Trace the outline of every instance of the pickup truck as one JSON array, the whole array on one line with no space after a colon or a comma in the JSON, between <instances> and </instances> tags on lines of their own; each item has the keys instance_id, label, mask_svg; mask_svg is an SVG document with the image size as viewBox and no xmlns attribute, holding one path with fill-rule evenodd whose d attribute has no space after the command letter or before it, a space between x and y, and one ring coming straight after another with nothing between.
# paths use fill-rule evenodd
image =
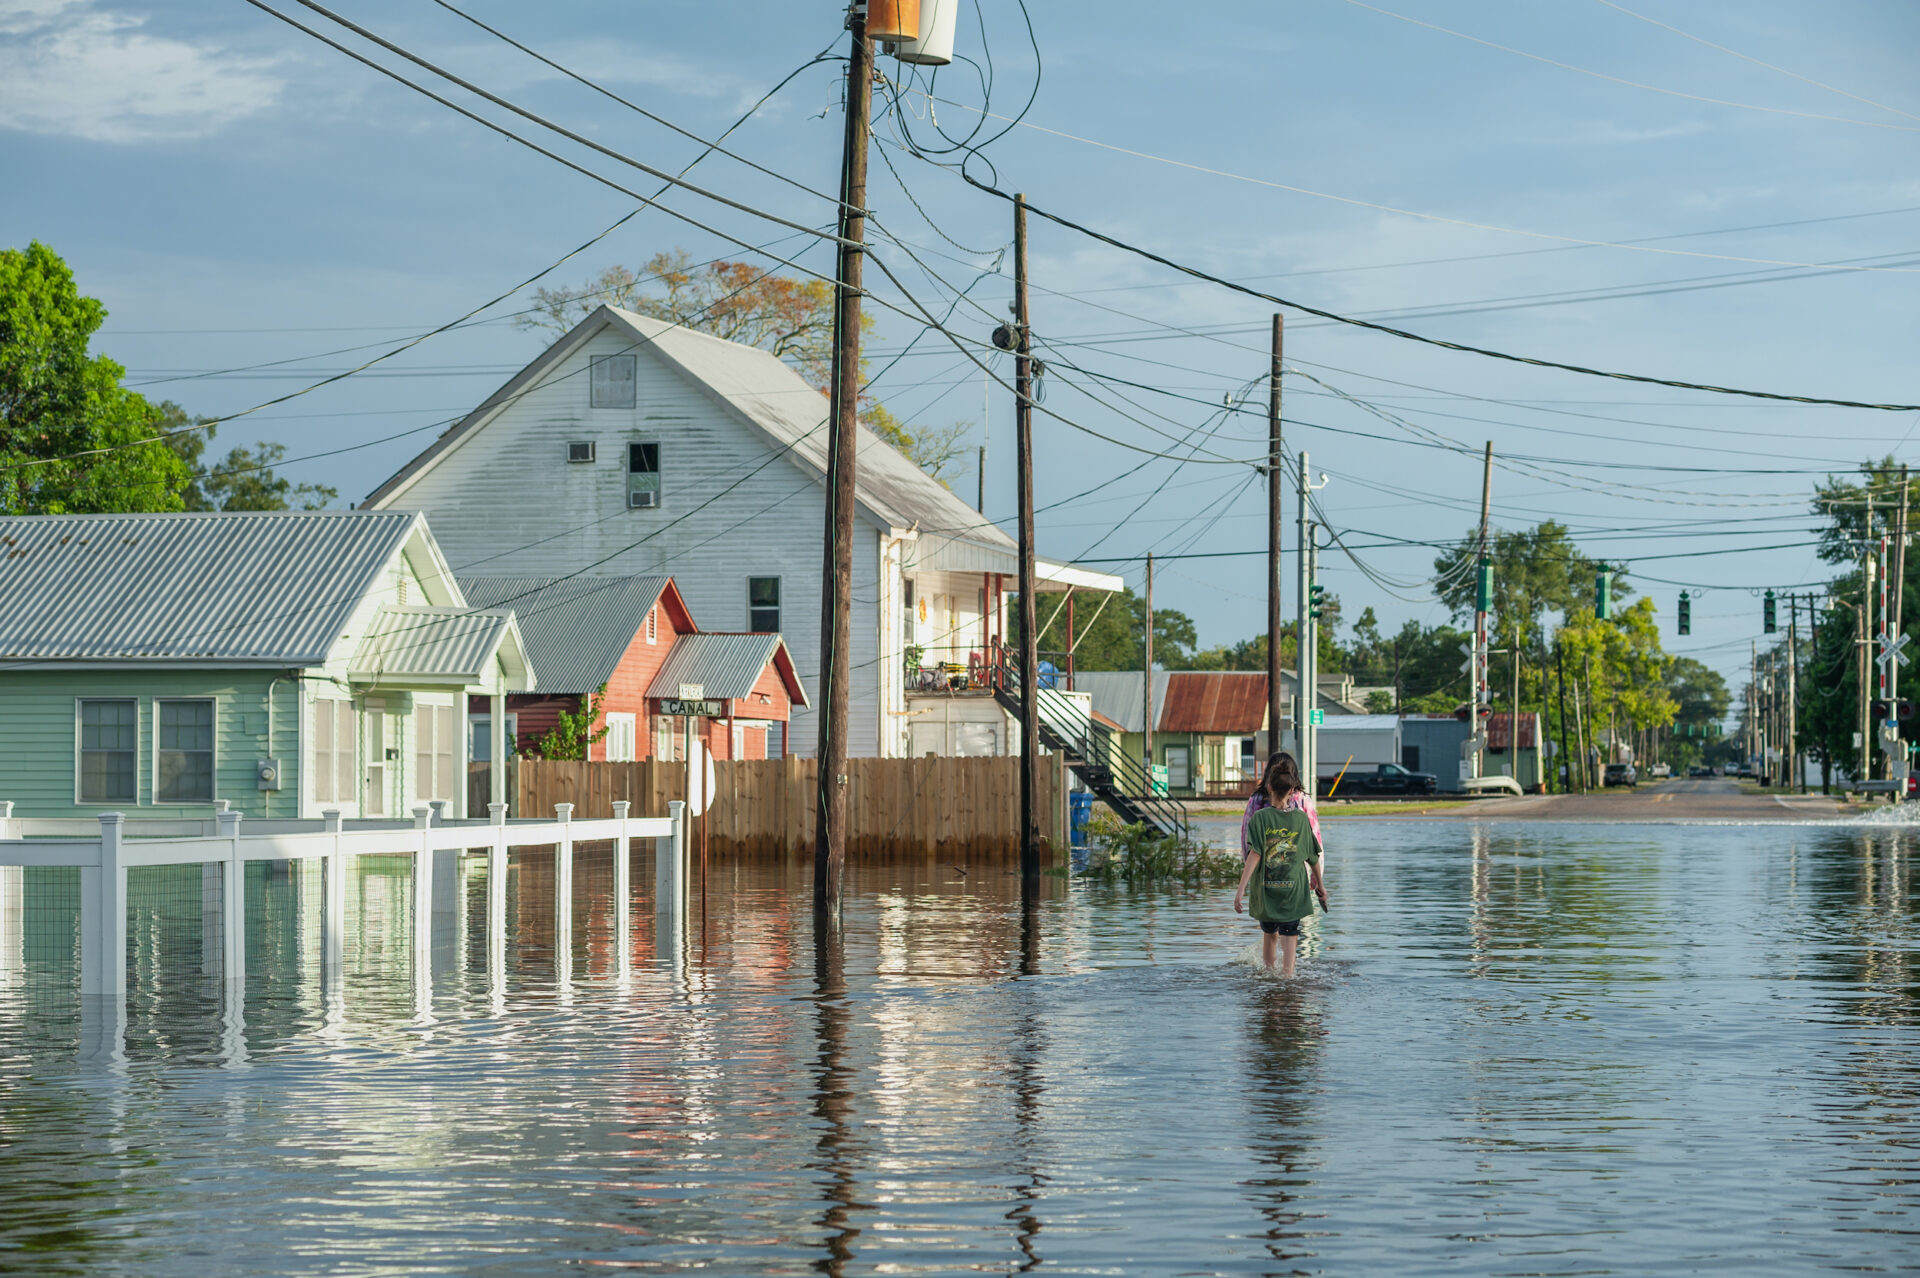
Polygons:
<instances>
[{"instance_id":1,"label":"pickup truck","mask_svg":"<svg viewBox=\"0 0 1920 1278\"><path fill-rule=\"evenodd\" d=\"M1421 795L1437 793L1438 779L1432 774L1411 771L1396 764L1382 763L1370 772L1352 768L1339 780L1337 794L1400 794ZM1332 785L1332 778L1323 778L1321 782L1322 793L1327 792Z\"/></svg>"}]
</instances>

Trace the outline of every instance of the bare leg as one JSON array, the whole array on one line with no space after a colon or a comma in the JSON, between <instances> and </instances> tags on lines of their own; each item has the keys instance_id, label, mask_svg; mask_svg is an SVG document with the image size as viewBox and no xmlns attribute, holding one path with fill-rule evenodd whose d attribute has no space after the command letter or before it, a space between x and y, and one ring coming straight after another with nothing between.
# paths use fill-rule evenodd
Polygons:
<instances>
[{"instance_id":1,"label":"bare leg","mask_svg":"<svg viewBox=\"0 0 1920 1278\"><path fill-rule=\"evenodd\" d=\"M1281 939L1277 934L1262 932L1262 960L1265 967L1270 971L1276 967L1276 958L1277 942Z\"/></svg>"},{"instance_id":2,"label":"bare leg","mask_svg":"<svg viewBox=\"0 0 1920 1278\"><path fill-rule=\"evenodd\" d=\"M1290 935L1278 937L1281 943L1281 973L1283 977L1292 977L1294 973L1299 937ZM1272 966L1270 961L1268 967Z\"/></svg>"}]
</instances>

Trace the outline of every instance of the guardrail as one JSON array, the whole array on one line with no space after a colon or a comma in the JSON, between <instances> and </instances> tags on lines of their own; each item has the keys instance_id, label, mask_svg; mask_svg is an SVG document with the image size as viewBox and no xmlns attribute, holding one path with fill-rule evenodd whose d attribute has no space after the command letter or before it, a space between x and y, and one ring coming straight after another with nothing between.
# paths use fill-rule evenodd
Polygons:
<instances>
[{"instance_id":1,"label":"guardrail","mask_svg":"<svg viewBox=\"0 0 1920 1278\"><path fill-rule=\"evenodd\" d=\"M12 802L0 802L0 930L20 926L24 867L70 867L79 869L80 986L82 995L125 996L127 964L128 870L135 867L197 864L219 870L223 978L230 986L245 979L244 868L247 863L316 860L322 865L322 957L329 974L341 971L345 873L357 857L404 855L413 857L412 942L416 975L427 978L433 913L433 858L439 851L486 853L489 957L504 962L507 857L512 847L555 847L555 936L571 936L574 844L607 840L613 842L615 925L623 956L630 936L630 842L648 838L656 840L654 902L661 927L670 935L683 931L687 903L688 849L684 803L674 801L666 818L630 818L627 802L615 802L613 818L575 821L572 804L556 804L554 819L507 819L504 804L490 804L489 820L435 820L444 804L415 806L413 822L346 820L334 809L318 820L261 820L243 823L242 814L220 811L209 820L138 820L113 811L90 819L12 817Z\"/></svg>"}]
</instances>

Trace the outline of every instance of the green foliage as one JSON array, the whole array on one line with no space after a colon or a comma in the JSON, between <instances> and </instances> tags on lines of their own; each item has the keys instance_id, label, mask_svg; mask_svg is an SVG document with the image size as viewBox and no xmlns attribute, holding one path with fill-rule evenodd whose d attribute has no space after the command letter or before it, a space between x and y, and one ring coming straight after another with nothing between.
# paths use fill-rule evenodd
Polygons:
<instances>
[{"instance_id":1,"label":"green foliage","mask_svg":"<svg viewBox=\"0 0 1920 1278\"><path fill-rule=\"evenodd\" d=\"M1676 705L1674 723L1682 725L1720 725L1724 720L1732 700L1723 677L1702 663L1688 657L1674 657L1668 665L1665 681L1667 690Z\"/></svg>"},{"instance_id":2,"label":"green foliage","mask_svg":"<svg viewBox=\"0 0 1920 1278\"><path fill-rule=\"evenodd\" d=\"M1145 601L1126 588L1116 597L1095 593L1075 593L1076 668L1089 671L1142 670L1144 661ZM1154 663L1169 669L1185 669L1197 639L1193 620L1176 609L1156 608L1154 616ZM1068 650L1066 612L1057 595L1040 595L1037 612L1043 627L1037 647L1043 657L1057 661ZM1018 643L1019 613L1015 596L1008 609L1009 641Z\"/></svg>"},{"instance_id":3,"label":"green foliage","mask_svg":"<svg viewBox=\"0 0 1920 1278\"><path fill-rule=\"evenodd\" d=\"M589 745L599 742L607 735L609 728L604 722L597 730L592 726L602 711L606 685L602 684L595 692L584 697L578 713L560 712L555 728L541 736L533 745L532 754L548 760L586 760Z\"/></svg>"},{"instance_id":4,"label":"green foliage","mask_svg":"<svg viewBox=\"0 0 1920 1278\"><path fill-rule=\"evenodd\" d=\"M1817 485L1812 503L1813 512L1827 522L1820 532L1819 556L1829 563L1858 565L1860 554L1859 541L1867 535L1868 502L1871 498L1875 512L1875 532L1886 532L1888 512L1901 502L1900 466L1892 455L1859 464L1860 483L1831 478ZM1909 480L1909 498L1920 494L1920 480Z\"/></svg>"},{"instance_id":5,"label":"green foliage","mask_svg":"<svg viewBox=\"0 0 1920 1278\"><path fill-rule=\"evenodd\" d=\"M189 472L173 450L154 438L162 427L161 411L141 396L119 385L125 369L110 359L89 354L89 341L107 317L99 301L80 295L70 269L51 248L35 240L26 250L0 249L0 512L16 514L179 510Z\"/></svg>"},{"instance_id":6,"label":"green foliage","mask_svg":"<svg viewBox=\"0 0 1920 1278\"><path fill-rule=\"evenodd\" d=\"M1817 641L1803 641L1803 667L1797 682L1799 734L1809 755L1819 761L1828 777L1835 768L1844 769L1850 775L1860 775L1860 751L1853 742L1860 729L1859 682L1857 650L1858 624L1856 611L1838 605L1825 613L1817 630Z\"/></svg>"},{"instance_id":7,"label":"green foliage","mask_svg":"<svg viewBox=\"0 0 1920 1278\"><path fill-rule=\"evenodd\" d=\"M1470 640L1470 634L1446 625L1427 627L1414 620L1407 621L1395 635L1382 635L1372 608L1366 608L1353 628L1353 636L1344 652L1344 667L1360 686L1391 686L1399 690L1399 708L1419 713L1450 713L1468 696L1467 679L1461 671L1461 644Z\"/></svg>"},{"instance_id":8,"label":"green foliage","mask_svg":"<svg viewBox=\"0 0 1920 1278\"><path fill-rule=\"evenodd\" d=\"M167 444L187 468L190 476L179 492L186 511L264 511L321 509L338 496L336 490L324 485L299 484L275 475L272 467L284 458L284 445L262 442L253 449L233 448L223 460L210 468L202 463L207 443L218 430L204 418L193 418L177 404L167 400L158 406Z\"/></svg>"},{"instance_id":9,"label":"green foliage","mask_svg":"<svg viewBox=\"0 0 1920 1278\"><path fill-rule=\"evenodd\" d=\"M1231 854L1188 839L1163 837L1145 823L1125 825L1103 808L1095 813L1089 823L1089 837L1093 844L1087 866L1078 877L1101 883L1176 883L1221 886L1235 884L1243 866L1240 860Z\"/></svg>"},{"instance_id":10,"label":"green foliage","mask_svg":"<svg viewBox=\"0 0 1920 1278\"><path fill-rule=\"evenodd\" d=\"M1517 622L1523 627L1523 646L1537 655L1545 650L1544 613L1557 612L1564 617L1592 606L1598 562L1578 551L1564 525L1550 519L1531 529L1493 532L1490 553L1493 570L1493 611L1503 638L1511 635ZM1475 603L1478 530L1474 529L1461 544L1435 558L1436 595L1460 620L1472 617ZM1614 572L1612 594L1616 612L1632 593L1624 573Z\"/></svg>"}]
</instances>

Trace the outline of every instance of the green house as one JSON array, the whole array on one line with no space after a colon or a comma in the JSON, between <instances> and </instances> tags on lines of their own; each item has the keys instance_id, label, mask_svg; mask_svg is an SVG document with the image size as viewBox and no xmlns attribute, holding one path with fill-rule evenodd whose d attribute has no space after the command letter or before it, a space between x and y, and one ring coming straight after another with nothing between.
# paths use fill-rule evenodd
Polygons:
<instances>
[{"instance_id":1,"label":"green house","mask_svg":"<svg viewBox=\"0 0 1920 1278\"><path fill-rule=\"evenodd\" d=\"M511 609L470 609L421 515L401 512L326 511L0 517L0 795L19 817L76 817L116 810L140 817L206 816L221 802L251 818L313 818L332 808L349 817L402 817L416 804L445 799L447 816L465 816L469 695L503 697L534 687Z\"/></svg>"}]
</instances>

